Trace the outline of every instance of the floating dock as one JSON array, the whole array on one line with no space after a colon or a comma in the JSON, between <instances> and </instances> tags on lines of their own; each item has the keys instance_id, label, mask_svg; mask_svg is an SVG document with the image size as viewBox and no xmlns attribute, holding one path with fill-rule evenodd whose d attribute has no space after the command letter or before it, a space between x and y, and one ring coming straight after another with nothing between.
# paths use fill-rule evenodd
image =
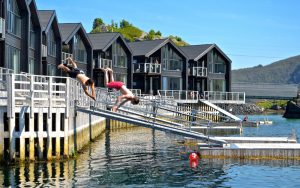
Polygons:
<instances>
[{"instance_id":1,"label":"floating dock","mask_svg":"<svg viewBox=\"0 0 300 188\"><path fill-rule=\"evenodd\" d=\"M195 126L191 127L191 130L205 134L210 135L233 135L238 134L238 135L242 133L242 127L238 126L216 126L212 127L204 126Z\"/></svg>"},{"instance_id":2,"label":"floating dock","mask_svg":"<svg viewBox=\"0 0 300 188\"><path fill-rule=\"evenodd\" d=\"M213 147L215 148L200 147L200 153L203 158L228 158L251 159L285 159L300 160L300 144L296 143L253 143L231 143L233 144L228 144L221 148Z\"/></svg>"}]
</instances>

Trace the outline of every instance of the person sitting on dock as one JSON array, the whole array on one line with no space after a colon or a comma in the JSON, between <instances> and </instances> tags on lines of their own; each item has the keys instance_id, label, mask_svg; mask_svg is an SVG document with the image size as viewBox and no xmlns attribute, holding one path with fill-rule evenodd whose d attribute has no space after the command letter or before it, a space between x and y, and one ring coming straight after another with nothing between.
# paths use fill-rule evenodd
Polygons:
<instances>
[{"instance_id":1,"label":"person sitting on dock","mask_svg":"<svg viewBox=\"0 0 300 188\"><path fill-rule=\"evenodd\" d=\"M70 65L61 63L62 64L58 65L58 69L60 69L64 72L68 73L69 76L78 80L81 84L86 95L93 99L94 100L96 100L95 91L94 81L90 78L86 76L84 72L77 67L77 65L74 60L70 57L69 57L65 60L67 60L71 63L71 67ZM92 93L89 93L88 90L88 86L90 86L92 91Z\"/></svg>"},{"instance_id":2,"label":"person sitting on dock","mask_svg":"<svg viewBox=\"0 0 300 188\"><path fill-rule=\"evenodd\" d=\"M112 108L113 111L115 112L124 104L129 101L131 101L131 103L135 105L139 103L139 98L133 95L133 93L127 88L123 82L118 81L114 81L113 72L113 70L109 68L105 68L107 69L101 69L104 73L104 85L110 89L115 89L120 91L122 95L117 98L116 102ZM121 100L126 99L123 101Z\"/></svg>"},{"instance_id":3,"label":"person sitting on dock","mask_svg":"<svg viewBox=\"0 0 300 188\"><path fill-rule=\"evenodd\" d=\"M246 115L243 119L243 121L248 121L248 116Z\"/></svg>"}]
</instances>

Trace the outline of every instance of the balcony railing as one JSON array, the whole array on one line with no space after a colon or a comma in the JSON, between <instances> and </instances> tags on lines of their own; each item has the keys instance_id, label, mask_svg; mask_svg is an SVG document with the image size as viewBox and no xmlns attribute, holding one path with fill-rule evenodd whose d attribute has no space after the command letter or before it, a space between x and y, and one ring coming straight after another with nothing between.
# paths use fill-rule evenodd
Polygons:
<instances>
[{"instance_id":1,"label":"balcony railing","mask_svg":"<svg viewBox=\"0 0 300 188\"><path fill-rule=\"evenodd\" d=\"M5 19L1 18L0 19L0 32L1 36L0 34L1 37L0 38L5 38Z\"/></svg>"},{"instance_id":2,"label":"balcony railing","mask_svg":"<svg viewBox=\"0 0 300 188\"><path fill-rule=\"evenodd\" d=\"M64 52L62 52L62 57L61 55L62 63L69 63L67 62L66 62L66 58L70 57L73 58L73 54Z\"/></svg>"},{"instance_id":3,"label":"balcony railing","mask_svg":"<svg viewBox=\"0 0 300 188\"><path fill-rule=\"evenodd\" d=\"M137 96L141 96L141 90L139 89L130 89L130 90L133 94L133 95Z\"/></svg>"},{"instance_id":4,"label":"balcony railing","mask_svg":"<svg viewBox=\"0 0 300 188\"><path fill-rule=\"evenodd\" d=\"M204 99L205 99L213 103L225 103L230 104L228 103L235 104L245 104L245 92L223 92L209 91L205 91L204 94Z\"/></svg>"},{"instance_id":5,"label":"balcony railing","mask_svg":"<svg viewBox=\"0 0 300 188\"><path fill-rule=\"evenodd\" d=\"M47 49L47 46L42 44L42 57L47 57L47 51L48 53Z\"/></svg>"},{"instance_id":6,"label":"balcony railing","mask_svg":"<svg viewBox=\"0 0 300 188\"><path fill-rule=\"evenodd\" d=\"M161 64L155 63L136 63L138 64L133 64L133 73L137 73L154 74L161 74Z\"/></svg>"},{"instance_id":7,"label":"balcony railing","mask_svg":"<svg viewBox=\"0 0 300 188\"><path fill-rule=\"evenodd\" d=\"M100 58L96 59L94 59L94 67L95 69L106 68L112 68L112 60L108 59Z\"/></svg>"},{"instance_id":8,"label":"balcony railing","mask_svg":"<svg viewBox=\"0 0 300 188\"><path fill-rule=\"evenodd\" d=\"M193 103L197 103L199 98L198 91L184 90L158 90L158 95L165 98L171 98L175 100L176 102Z\"/></svg>"},{"instance_id":9,"label":"balcony railing","mask_svg":"<svg viewBox=\"0 0 300 188\"><path fill-rule=\"evenodd\" d=\"M203 67L193 67L192 71L191 75L192 73L192 76L201 77L207 77L207 68Z\"/></svg>"}]
</instances>

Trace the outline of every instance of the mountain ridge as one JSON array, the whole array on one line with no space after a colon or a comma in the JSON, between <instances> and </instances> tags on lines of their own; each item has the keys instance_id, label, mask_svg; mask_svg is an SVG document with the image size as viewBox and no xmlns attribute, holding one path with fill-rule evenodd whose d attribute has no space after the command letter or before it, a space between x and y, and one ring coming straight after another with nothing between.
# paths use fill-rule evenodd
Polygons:
<instances>
[{"instance_id":1,"label":"mountain ridge","mask_svg":"<svg viewBox=\"0 0 300 188\"><path fill-rule=\"evenodd\" d=\"M267 83L290 84L300 84L300 55L295 56L291 57L281 60L280 60L264 66L262 65L258 65L253 67L245 68L234 70L232 70L232 82L240 82L263 83Z\"/></svg>"}]
</instances>

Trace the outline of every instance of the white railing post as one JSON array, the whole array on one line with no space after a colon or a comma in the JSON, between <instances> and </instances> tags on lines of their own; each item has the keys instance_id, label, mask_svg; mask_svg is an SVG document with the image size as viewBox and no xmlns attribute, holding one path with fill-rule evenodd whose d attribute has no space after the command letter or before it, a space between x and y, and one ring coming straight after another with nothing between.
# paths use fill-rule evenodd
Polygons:
<instances>
[{"instance_id":1,"label":"white railing post","mask_svg":"<svg viewBox=\"0 0 300 188\"><path fill-rule=\"evenodd\" d=\"M48 82L48 90L49 104L48 113L49 111L48 118L52 118L52 108L53 104L51 103L53 103L52 98L52 92L53 94L52 87L52 78L50 75Z\"/></svg>"},{"instance_id":2,"label":"white railing post","mask_svg":"<svg viewBox=\"0 0 300 188\"><path fill-rule=\"evenodd\" d=\"M14 111L15 107L15 74L9 74L8 77L8 86L10 87L7 87L8 99L8 103L7 108L8 106L7 113L8 117L10 118L14 118L15 114L15 109Z\"/></svg>"},{"instance_id":3,"label":"white railing post","mask_svg":"<svg viewBox=\"0 0 300 188\"><path fill-rule=\"evenodd\" d=\"M15 90L15 74L10 74L9 76L8 83L9 81L8 85L11 87L8 87L8 100L9 98L8 105L7 113L9 120L9 152L10 158L11 160L15 158L15 150L16 152L15 144L15 140L16 140L14 135L15 129Z\"/></svg>"},{"instance_id":4,"label":"white railing post","mask_svg":"<svg viewBox=\"0 0 300 188\"><path fill-rule=\"evenodd\" d=\"M34 85L35 79L34 81L35 77L32 75L29 76L30 80L30 118L34 118Z\"/></svg>"},{"instance_id":5,"label":"white railing post","mask_svg":"<svg viewBox=\"0 0 300 188\"><path fill-rule=\"evenodd\" d=\"M65 115L67 119L69 117L70 103L70 90L69 92L70 88L70 78L67 78L66 80L65 95L65 103L66 109L65 113L67 115Z\"/></svg>"}]
</instances>

